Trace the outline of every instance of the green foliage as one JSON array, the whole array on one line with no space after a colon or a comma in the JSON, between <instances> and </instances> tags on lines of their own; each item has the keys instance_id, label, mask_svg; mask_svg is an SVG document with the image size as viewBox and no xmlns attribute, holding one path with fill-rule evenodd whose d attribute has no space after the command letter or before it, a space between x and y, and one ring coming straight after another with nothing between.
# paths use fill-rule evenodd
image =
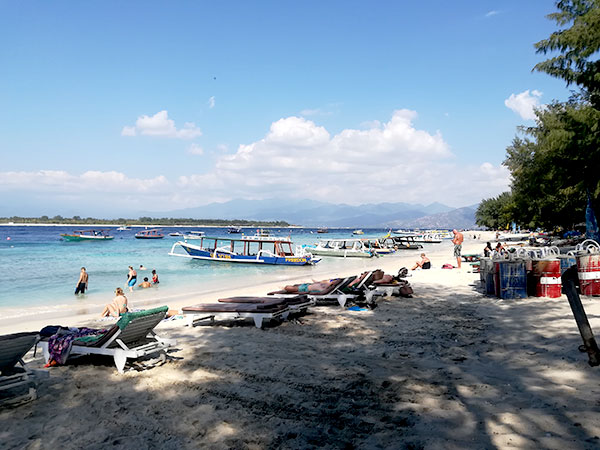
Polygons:
<instances>
[{"instance_id":1,"label":"green foliage","mask_svg":"<svg viewBox=\"0 0 600 450\"><path fill-rule=\"evenodd\" d=\"M554 102L545 110L537 113L538 118L536 126L524 129L526 138L514 138L512 145L507 148L507 157L504 163L510 170L513 178L512 188L515 219L521 224L551 228L558 226L569 228L585 219L586 190L590 191L597 207L600 194L600 112L589 105L585 104Z\"/></svg>"},{"instance_id":2,"label":"green foliage","mask_svg":"<svg viewBox=\"0 0 600 450\"><path fill-rule=\"evenodd\" d=\"M514 206L513 197L510 192L505 192L496 197L482 200L482 201L479 205L475 215L477 225L486 227L492 229L506 229L509 224L513 221Z\"/></svg>"},{"instance_id":3,"label":"green foliage","mask_svg":"<svg viewBox=\"0 0 600 450\"><path fill-rule=\"evenodd\" d=\"M537 53L557 52L558 54L536 65L534 69L565 80L567 85L577 84L584 90L583 95L596 109L600 109L600 62L597 58L600 47L600 0L562 0L555 3L559 11L549 15L548 18L555 21L559 27L570 25L570 27L553 32L550 37L535 44Z\"/></svg>"}]
</instances>

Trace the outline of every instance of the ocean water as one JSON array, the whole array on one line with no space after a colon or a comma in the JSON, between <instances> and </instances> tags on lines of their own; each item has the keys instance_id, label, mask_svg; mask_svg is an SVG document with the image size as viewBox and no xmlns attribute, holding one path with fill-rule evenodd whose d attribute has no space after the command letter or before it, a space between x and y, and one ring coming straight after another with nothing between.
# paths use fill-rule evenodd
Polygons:
<instances>
[{"instance_id":1,"label":"ocean water","mask_svg":"<svg viewBox=\"0 0 600 450\"><path fill-rule=\"evenodd\" d=\"M229 235L225 228L194 227L176 228L162 227L165 239L151 240L134 239L134 234L141 229L135 227L130 231L118 231L114 228L103 227L111 230L114 240L99 242L68 242L63 240L59 234L92 227L74 226L0 226L0 315L20 314L25 311L44 311L56 308L94 308L112 300L115 287L125 287L129 264L138 271L138 285L146 275L151 280L151 270L156 268L160 282L158 289L161 296L167 297L178 292L206 292L224 287L241 287L255 279L270 281L283 280L303 276L308 279L317 274L329 270L333 271L347 264L354 264L360 267L360 262L345 260L341 258L325 258L315 266L292 267L288 266L264 266L234 263L219 263L168 256L171 247L179 238L169 237L168 233L176 231L185 232L196 230L204 231L207 236L237 237L241 235ZM270 229L274 235L290 235L295 245L312 245L320 238L350 238L352 229L331 229L328 234L317 234L315 229L276 229ZM89 290L84 296L74 296L74 289L82 266L86 267L89 274ZM127 294L134 306L150 295L156 295L157 289L136 290L132 295ZM365 231L364 237L383 236L388 230L374 229ZM247 235L252 235L257 230L248 228L242 231ZM144 265L148 271L138 270L140 265Z\"/></svg>"}]
</instances>

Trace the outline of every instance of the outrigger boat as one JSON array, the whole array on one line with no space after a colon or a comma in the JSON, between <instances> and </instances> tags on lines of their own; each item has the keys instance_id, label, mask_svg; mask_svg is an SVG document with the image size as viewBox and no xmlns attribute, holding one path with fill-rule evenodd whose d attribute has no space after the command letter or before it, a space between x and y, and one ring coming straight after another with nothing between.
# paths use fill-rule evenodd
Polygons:
<instances>
[{"instance_id":1,"label":"outrigger boat","mask_svg":"<svg viewBox=\"0 0 600 450\"><path fill-rule=\"evenodd\" d=\"M168 255L211 261L279 265L292 265L297 266L315 264L320 261L300 247L296 246L295 252L292 248L292 241L288 238L257 236L247 236L240 239L203 236L198 243L193 243L178 241L172 247ZM182 248L185 253L175 252L178 247Z\"/></svg>"},{"instance_id":2,"label":"outrigger boat","mask_svg":"<svg viewBox=\"0 0 600 450\"><path fill-rule=\"evenodd\" d=\"M307 247L312 254L324 256L345 257L364 257L368 258L377 254L372 248L371 250L368 240L358 239L330 239L328 240L322 240L314 247Z\"/></svg>"},{"instance_id":3,"label":"outrigger boat","mask_svg":"<svg viewBox=\"0 0 600 450\"><path fill-rule=\"evenodd\" d=\"M97 241L110 240L114 239L114 236L109 235L107 230L98 230L90 229L88 230L76 230L71 234L61 234L62 238L67 241Z\"/></svg>"},{"instance_id":4,"label":"outrigger boat","mask_svg":"<svg viewBox=\"0 0 600 450\"><path fill-rule=\"evenodd\" d=\"M159 229L152 229L150 230L142 230L135 234L135 238L138 239L160 239L164 238L164 236Z\"/></svg>"},{"instance_id":5,"label":"outrigger boat","mask_svg":"<svg viewBox=\"0 0 600 450\"><path fill-rule=\"evenodd\" d=\"M387 236L389 237L380 238L379 241L382 246L399 250L415 250L422 249L424 245L422 245L416 241L414 236Z\"/></svg>"}]
</instances>

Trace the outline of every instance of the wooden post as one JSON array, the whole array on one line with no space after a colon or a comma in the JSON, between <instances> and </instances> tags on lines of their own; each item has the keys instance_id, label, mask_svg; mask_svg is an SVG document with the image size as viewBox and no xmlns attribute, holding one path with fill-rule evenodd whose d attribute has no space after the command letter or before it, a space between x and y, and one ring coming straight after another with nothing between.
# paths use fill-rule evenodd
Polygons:
<instances>
[{"instance_id":1,"label":"wooden post","mask_svg":"<svg viewBox=\"0 0 600 450\"><path fill-rule=\"evenodd\" d=\"M582 338L586 352L588 353L590 366L596 366L600 365L600 350L596 342L590 325L576 288L576 283L578 283L577 266L573 266L566 270L562 276L562 286L563 292L567 297Z\"/></svg>"}]
</instances>

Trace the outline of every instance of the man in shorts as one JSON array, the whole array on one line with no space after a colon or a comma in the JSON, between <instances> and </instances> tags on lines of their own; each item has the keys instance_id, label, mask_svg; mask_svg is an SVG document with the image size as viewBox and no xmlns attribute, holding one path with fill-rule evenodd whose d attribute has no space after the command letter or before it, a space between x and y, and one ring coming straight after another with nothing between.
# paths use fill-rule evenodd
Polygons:
<instances>
[{"instance_id":1,"label":"man in shorts","mask_svg":"<svg viewBox=\"0 0 600 450\"><path fill-rule=\"evenodd\" d=\"M89 277L87 272L86 271L85 267L81 267L80 275L78 281L76 285L75 295L82 294L84 294L86 289L87 289Z\"/></svg>"},{"instance_id":2,"label":"man in shorts","mask_svg":"<svg viewBox=\"0 0 600 450\"><path fill-rule=\"evenodd\" d=\"M460 270L461 266L461 256L462 244L464 240L464 235L455 229L453 229L454 239L453 237L452 242L454 245L454 255L457 259L457 266Z\"/></svg>"}]
</instances>

